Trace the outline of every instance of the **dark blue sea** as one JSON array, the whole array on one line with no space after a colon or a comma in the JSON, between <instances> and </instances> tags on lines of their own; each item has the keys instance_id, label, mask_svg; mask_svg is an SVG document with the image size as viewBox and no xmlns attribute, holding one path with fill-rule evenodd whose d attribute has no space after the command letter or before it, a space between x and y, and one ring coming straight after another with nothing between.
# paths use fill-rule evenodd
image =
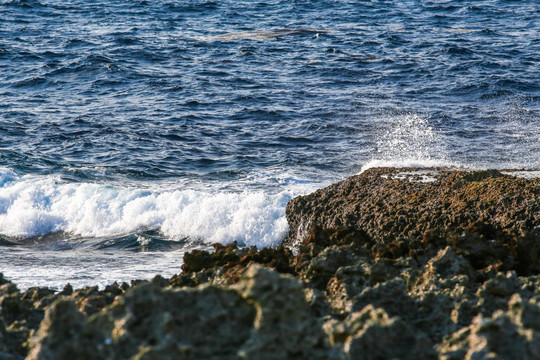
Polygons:
<instances>
[{"instance_id":1,"label":"dark blue sea","mask_svg":"<svg viewBox=\"0 0 540 360\"><path fill-rule=\"evenodd\" d=\"M76 287L179 273L184 251L235 241L244 246L277 246L286 234L285 206L290 197L305 194L373 166L447 166L469 168L540 169L540 2L536 0L390 1L272 1L206 0L164 1L0 0L0 272L23 288L46 285L57 289L69 282Z\"/></svg>"}]
</instances>

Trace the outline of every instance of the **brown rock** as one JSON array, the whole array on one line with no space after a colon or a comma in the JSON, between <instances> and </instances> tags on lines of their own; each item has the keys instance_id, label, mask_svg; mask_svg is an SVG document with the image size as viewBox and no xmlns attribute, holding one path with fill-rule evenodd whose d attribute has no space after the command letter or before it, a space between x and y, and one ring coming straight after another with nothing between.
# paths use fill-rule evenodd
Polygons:
<instances>
[{"instance_id":1,"label":"brown rock","mask_svg":"<svg viewBox=\"0 0 540 360\"><path fill-rule=\"evenodd\" d=\"M343 236L337 236L338 240L324 234L330 229L345 229L349 232L365 233L368 238L350 237L348 241L362 247L373 247L375 259L382 257L391 258L428 255L432 246L438 250L446 244L452 245L455 251L469 261L474 268L481 269L491 266L498 270L515 270L520 274L530 274L539 272L538 256L540 245L540 232L534 229L540 222L540 179L525 179L504 175L497 171L482 171L470 172L435 169L437 180L432 182L417 182L405 170L380 168L370 170L308 195L293 199L288 203L286 213L291 229L283 244L298 249L312 242L319 244L338 243L343 244Z\"/></svg>"},{"instance_id":2,"label":"brown rock","mask_svg":"<svg viewBox=\"0 0 540 360\"><path fill-rule=\"evenodd\" d=\"M65 359L103 359L107 356L97 345L105 338L98 333L100 332L88 330L86 318L83 314L79 312L75 303L71 300L63 299L54 303L47 311L44 319L37 333L31 340L31 349L27 360L38 359L42 360Z\"/></svg>"}]
</instances>

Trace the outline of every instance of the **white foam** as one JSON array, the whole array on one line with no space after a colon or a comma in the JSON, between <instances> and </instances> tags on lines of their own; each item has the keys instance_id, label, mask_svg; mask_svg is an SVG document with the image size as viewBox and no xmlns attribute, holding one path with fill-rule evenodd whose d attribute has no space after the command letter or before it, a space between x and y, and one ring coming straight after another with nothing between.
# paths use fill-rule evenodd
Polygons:
<instances>
[{"instance_id":1,"label":"white foam","mask_svg":"<svg viewBox=\"0 0 540 360\"><path fill-rule=\"evenodd\" d=\"M10 170L0 170L0 234L11 237L26 238L62 231L85 237L106 237L129 233L142 229L157 229L173 241L188 237L205 241L225 243L236 241L249 246L275 246L281 242L288 230L285 214L286 203L294 194L286 190L271 194L261 191L227 192L216 192L187 189L160 190L87 183L66 183L53 176L18 176Z\"/></svg>"}]
</instances>

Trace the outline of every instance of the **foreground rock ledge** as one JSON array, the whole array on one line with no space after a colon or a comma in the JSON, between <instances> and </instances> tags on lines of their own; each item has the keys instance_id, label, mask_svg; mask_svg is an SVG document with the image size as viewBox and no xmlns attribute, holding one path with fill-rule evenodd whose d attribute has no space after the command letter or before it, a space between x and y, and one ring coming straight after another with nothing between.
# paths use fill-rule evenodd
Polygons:
<instances>
[{"instance_id":1,"label":"foreground rock ledge","mask_svg":"<svg viewBox=\"0 0 540 360\"><path fill-rule=\"evenodd\" d=\"M0 359L209 359L540 359L540 180L513 177L497 171L466 172L443 169L373 169L306 196L291 200L286 210L291 230L283 245L275 249L238 248L237 244L215 245L215 252L194 251L185 255L181 273L170 279L158 277L152 280L112 285L103 290L88 288L75 291L68 286L59 294L46 288L34 288L21 293L14 284L0 278Z\"/></svg>"}]
</instances>

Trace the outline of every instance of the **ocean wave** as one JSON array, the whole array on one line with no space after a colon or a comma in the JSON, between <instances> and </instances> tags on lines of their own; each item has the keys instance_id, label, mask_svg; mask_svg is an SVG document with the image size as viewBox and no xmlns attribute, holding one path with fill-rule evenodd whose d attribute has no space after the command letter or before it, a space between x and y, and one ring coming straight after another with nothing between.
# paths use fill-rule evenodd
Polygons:
<instances>
[{"instance_id":1,"label":"ocean wave","mask_svg":"<svg viewBox=\"0 0 540 360\"><path fill-rule=\"evenodd\" d=\"M131 233L144 229L157 230L170 240L181 240L189 238L210 243L216 242L225 243L236 241L247 246L275 246L281 242L288 230L284 207L292 195L286 191L270 195L262 191L224 192L201 191L192 189L176 189L161 191L156 187L148 189L91 183L67 183L54 176L20 176L8 169L0 169L0 234L10 238L29 238L57 232L63 232L85 237L108 237Z\"/></svg>"}]
</instances>

